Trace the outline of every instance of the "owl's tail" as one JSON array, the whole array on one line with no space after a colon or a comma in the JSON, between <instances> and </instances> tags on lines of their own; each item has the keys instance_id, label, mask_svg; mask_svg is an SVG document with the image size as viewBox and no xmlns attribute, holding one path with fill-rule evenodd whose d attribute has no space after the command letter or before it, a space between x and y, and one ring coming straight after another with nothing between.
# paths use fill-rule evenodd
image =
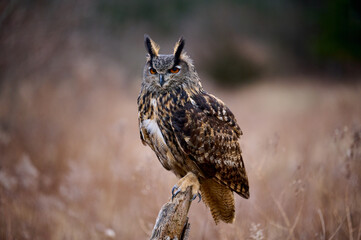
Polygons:
<instances>
[{"instance_id":1,"label":"owl's tail","mask_svg":"<svg viewBox=\"0 0 361 240\"><path fill-rule=\"evenodd\" d=\"M206 179L201 181L201 193L202 199L206 205L210 208L211 213L216 224L218 224L220 220L229 223L233 223L235 219L235 208L234 197L233 193L230 189L223 185L218 183L212 179Z\"/></svg>"}]
</instances>

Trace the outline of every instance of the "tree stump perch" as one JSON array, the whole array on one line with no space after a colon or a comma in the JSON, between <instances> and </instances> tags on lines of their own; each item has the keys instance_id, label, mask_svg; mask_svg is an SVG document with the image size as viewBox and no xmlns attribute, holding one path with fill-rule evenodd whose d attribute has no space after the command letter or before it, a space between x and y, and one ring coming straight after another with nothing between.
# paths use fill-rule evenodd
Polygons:
<instances>
[{"instance_id":1,"label":"tree stump perch","mask_svg":"<svg viewBox=\"0 0 361 240\"><path fill-rule=\"evenodd\" d=\"M188 187L185 192L180 192L175 196L173 200L171 199L165 204L162 207L159 213L150 239L153 240L159 239L174 240L184 240L188 239L189 232L190 228L190 223L188 223L188 219L187 215L192 201L191 200L192 196L191 191L191 187Z\"/></svg>"}]
</instances>

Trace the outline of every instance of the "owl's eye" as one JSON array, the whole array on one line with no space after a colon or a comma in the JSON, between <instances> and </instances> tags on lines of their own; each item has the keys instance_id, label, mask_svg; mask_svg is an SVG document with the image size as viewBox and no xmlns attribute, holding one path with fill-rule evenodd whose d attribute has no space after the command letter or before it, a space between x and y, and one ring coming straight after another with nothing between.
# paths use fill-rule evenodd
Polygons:
<instances>
[{"instance_id":1,"label":"owl's eye","mask_svg":"<svg viewBox=\"0 0 361 240\"><path fill-rule=\"evenodd\" d=\"M155 74L158 72L153 68L151 68L150 67L149 72L154 75Z\"/></svg>"},{"instance_id":2,"label":"owl's eye","mask_svg":"<svg viewBox=\"0 0 361 240\"><path fill-rule=\"evenodd\" d=\"M170 69L169 72L172 73L177 73L181 70L180 69L179 67L174 67Z\"/></svg>"}]
</instances>

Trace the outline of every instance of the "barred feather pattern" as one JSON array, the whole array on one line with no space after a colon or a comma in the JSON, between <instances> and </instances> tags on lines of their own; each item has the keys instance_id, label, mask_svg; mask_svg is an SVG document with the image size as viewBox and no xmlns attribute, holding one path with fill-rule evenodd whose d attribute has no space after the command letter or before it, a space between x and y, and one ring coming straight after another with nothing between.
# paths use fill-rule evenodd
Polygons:
<instances>
[{"instance_id":1,"label":"barred feather pattern","mask_svg":"<svg viewBox=\"0 0 361 240\"><path fill-rule=\"evenodd\" d=\"M179 177L183 177L187 172L192 171L199 177L201 185L201 192L203 200L210 209L216 224L221 220L228 223L234 222L234 202L233 191L245 198L249 198L248 181L238 140L242 133L232 113L223 102L201 89L197 91L186 90L180 87L164 93L156 93L144 91L138 97L140 133L143 143L151 147L164 167L172 171ZM148 119L153 119L157 124L165 143L149 131L143 123Z\"/></svg>"},{"instance_id":2,"label":"barred feather pattern","mask_svg":"<svg viewBox=\"0 0 361 240\"><path fill-rule=\"evenodd\" d=\"M201 182L201 194L203 201L210 209L213 218L216 224L221 220L227 223L233 223L235 219L235 211L234 196L232 191L228 188L223 185L218 183L213 179L206 179Z\"/></svg>"}]
</instances>

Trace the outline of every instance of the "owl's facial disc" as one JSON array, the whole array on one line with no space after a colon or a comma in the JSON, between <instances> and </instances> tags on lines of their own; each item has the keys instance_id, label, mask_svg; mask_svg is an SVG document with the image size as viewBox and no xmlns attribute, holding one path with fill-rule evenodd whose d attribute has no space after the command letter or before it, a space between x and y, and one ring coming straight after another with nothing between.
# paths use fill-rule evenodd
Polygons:
<instances>
[{"instance_id":1,"label":"owl's facial disc","mask_svg":"<svg viewBox=\"0 0 361 240\"><path fill-rule=\"evenodd\" d=\"M179 60L177 64L176 65L175 56L173 55L164 55L158 54L160 55L156 56L148 61L148 74L150 78L154 80L152 81L161 87L165 87L169 85L172 81L177 79L180 77L177 77L179 73L181 73L183 62Z\"/></svg>"},{"instance_id":2,"label":"owl's facial disc","mask_svg":"<svg viewBox=\"0 0 361 240\"><path fill-rule=\"evenodd\" d=\"M158 70L158 71L154 68L150 66L148 69L149 74L152 75L154 80L160 82L158 82L161 87L163 87L164 84L167 83L175 77L181 70L181 66L178 65L164 71Z\"/></svg>"}]
</instances>

